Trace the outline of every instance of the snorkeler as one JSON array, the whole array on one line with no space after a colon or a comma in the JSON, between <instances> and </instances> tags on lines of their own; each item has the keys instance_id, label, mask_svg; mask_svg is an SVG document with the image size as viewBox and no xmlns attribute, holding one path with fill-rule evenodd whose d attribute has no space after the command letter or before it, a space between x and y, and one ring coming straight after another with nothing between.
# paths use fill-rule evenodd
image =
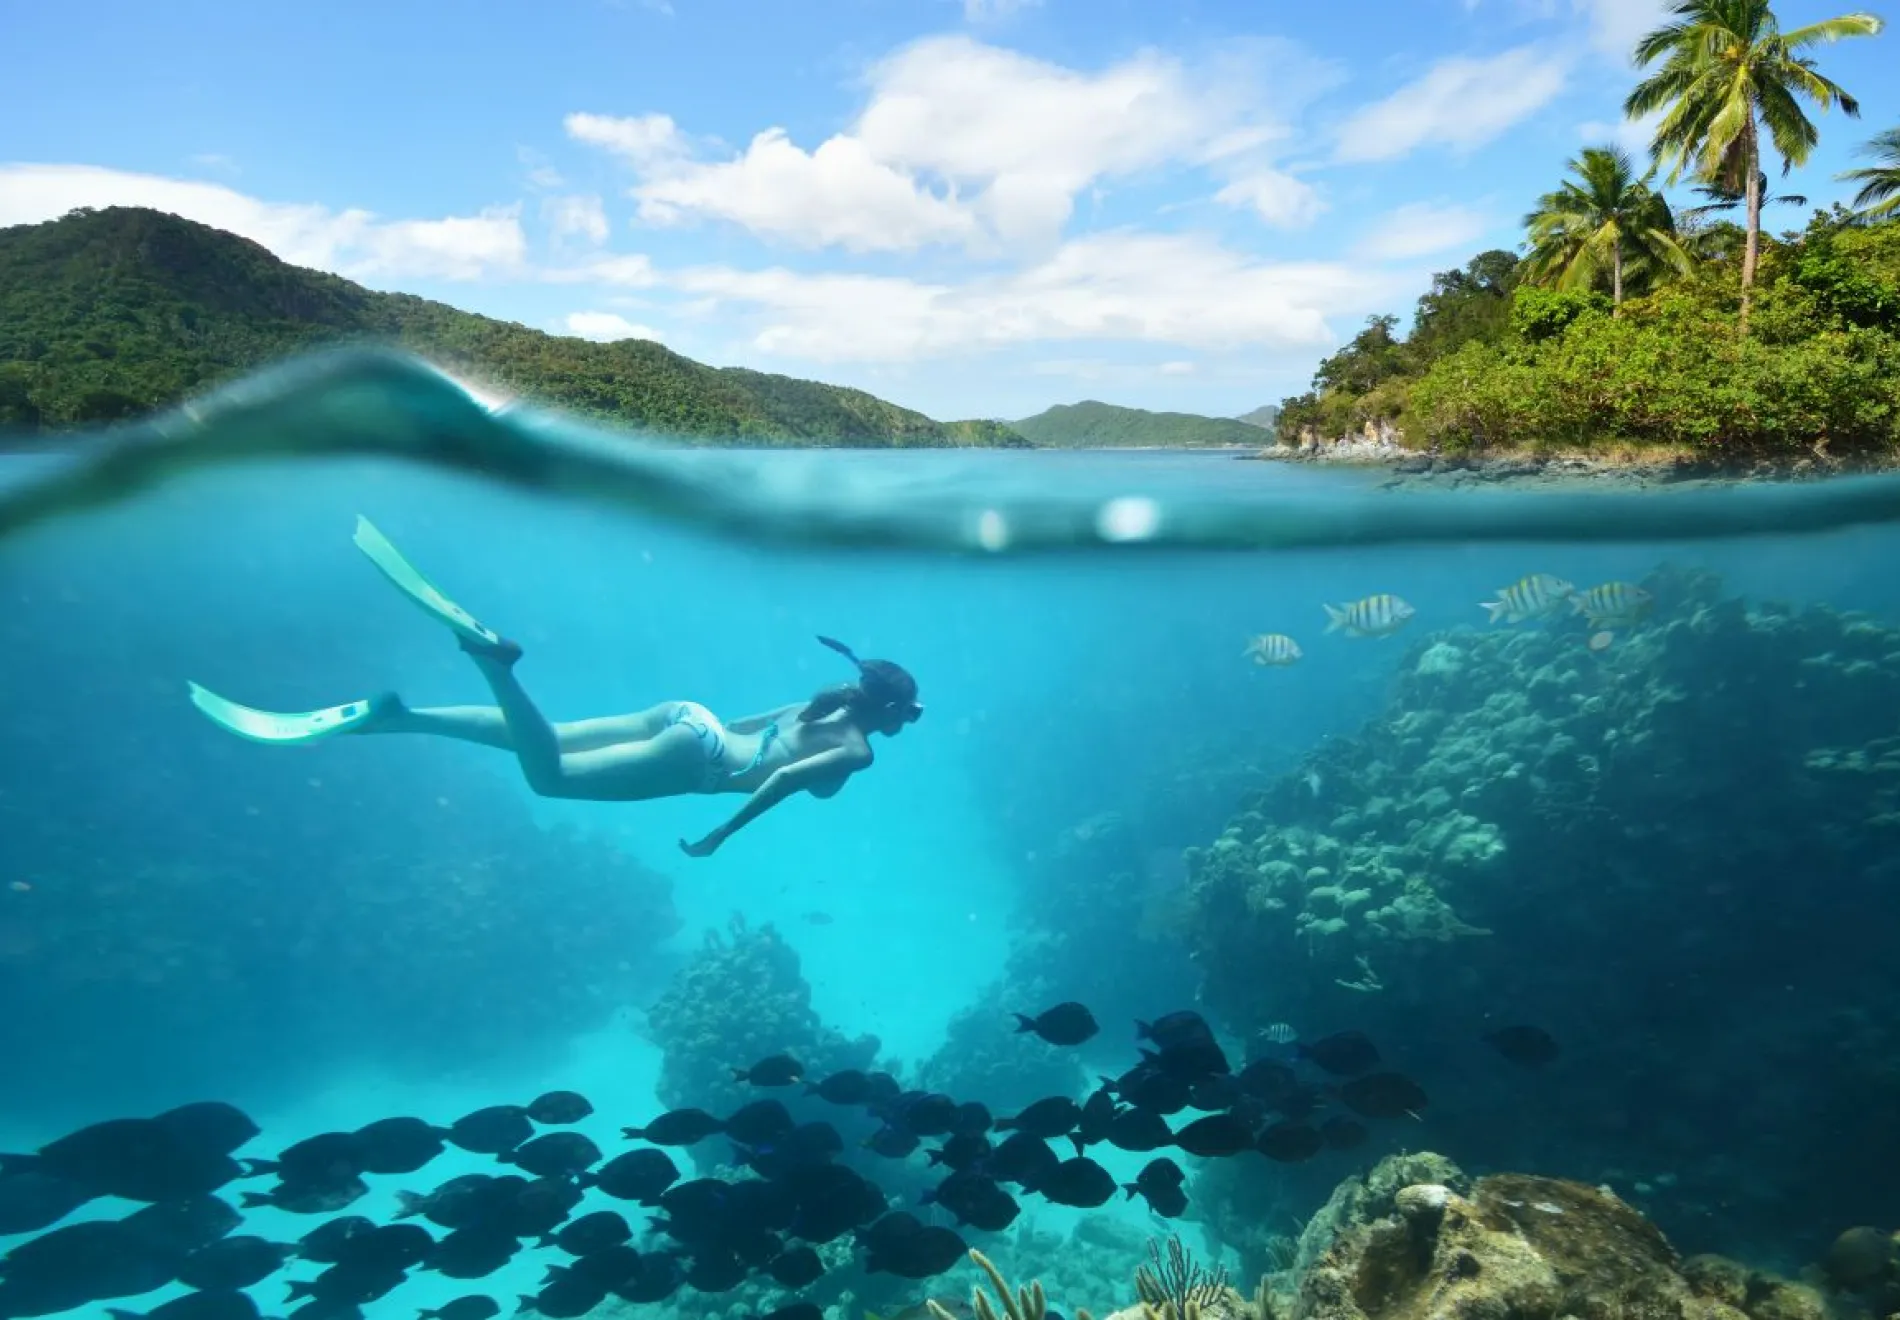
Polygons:
<instances>
[{"instance_id":1,"label":"snorkeler","mask_svg":"<svg viewBox=\"0 0 1900 1320\"><path fill-rule=\"evenodd\" d=\"M858 681L825 689L810 699L727 723L693 701L670 701L636 713L555 724L544 718L513 674L522 648L482 625L428 582L367 519L359 518L354 542L398 589L454 632L493 692L496 706L410 708L394 692L307 713L276 713L242 706L191 682L191 701L212 720L239 736L266 743L308 743L339 734L427 734L514 752L531 791L548 798L628 802L695 794L744 793L749 798L728 821L695 843L680 840L681 849L693 857L707 857L735 832L798 791L826 799L874 761L869 734L895 735L922 715L915 680L889 660L859 660L848 646L826 637L818 640L857 666Z\"/></svg>"}]
</instances>

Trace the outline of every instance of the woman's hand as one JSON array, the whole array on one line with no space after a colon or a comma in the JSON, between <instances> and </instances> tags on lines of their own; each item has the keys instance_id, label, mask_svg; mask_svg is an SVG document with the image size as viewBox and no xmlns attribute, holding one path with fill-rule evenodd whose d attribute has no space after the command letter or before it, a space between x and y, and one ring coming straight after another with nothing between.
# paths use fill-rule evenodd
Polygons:
<instances>
[{"instance_id":1,"label":"woman's hand","mask_svg":"<svg viewBox=\"0 0 1900 1320\"><path fill-rule=\"evenodd\" d=\"M703 858L712 855L725 840L726 830L718 829L696 842L690 843L683 839L679 840L680 850L690 857Z\"/></svg>"}]
</instances>

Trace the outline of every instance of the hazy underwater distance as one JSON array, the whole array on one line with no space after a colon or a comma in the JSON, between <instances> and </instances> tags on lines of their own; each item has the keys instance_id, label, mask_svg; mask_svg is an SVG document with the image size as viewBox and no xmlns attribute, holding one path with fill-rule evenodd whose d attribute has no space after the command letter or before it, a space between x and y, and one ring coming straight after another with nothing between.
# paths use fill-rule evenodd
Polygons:
<instances>
[{"instance_id":1,"label":"hazy underwater distance","mask_svg":"<svg viewBox=\"0 0 1900 1320\"><path fill-rule=\"evenodd\" d=\"M1382 491L1372 481L1206 455L602 455L603 434L476 403L443 379L380 365L366 376L267 375L202 408L18 463L0 495L8 732L0 761L2 1150L27 1156L84 1125L217 1099L262 1127L230 1152L245 1177L168 1168L167 1193L203 1176L244 1221L193 1220L192 1234L297 1243L333 1215L456 1231L408 1208L452 1177L528 1175L495 1157L566 1132L592 1144L544 1147L557 1184L631 1150L668 1149L681 1179L784 1184L787 1128L739 1141L723 1125L764 1098L840 1138L810 1163L851 1169L885 1204L1043 1284L1062 1315L1135 1305L1133 1271L1171 1232L1242 1291L1293 1262L1334 1188L1396 1154L1436 1151L1472 1175L1518 1171L1608 1185L1679 1244L1794 1274L1853 1226L1894 1227L1896 1058L1891 825L1900 810L1900 612L1887 481L1623 495ZM519 684L554 721L693 702L727 720L797 705L862 673L820 637L905 668L922 707L834 797L785 800L700 858L683 855L743 799L699 791L626 804L540 797L507 751L439 738L337 736L285 747L233 738L191 705L188 681L264 712L312 712L394 691L409 708L489 702L478 663L351 543L365 516L449 597L520 647ZM588 1188L545 1232L611 1209L633 1236L575 1253L523 1233L491 1272L462 1280L407 1261L385 1293L284 1298L334 1265L303 1255L244 1288L263 1313L405 1315L478 1292L510 1311L556 1267L624 1246L681 1269L665 1299L634 1301L630 1272L605 1306L750 1316L802 1304L881 1314L967 1297L976 1272L941 1237L819 1243L820 1277L790 1285L806 1192L758 1262L753 1238L673 1255L694 1221ZM573 1122L499 1118L519 1139L455 1144L407 1174L367 1168L368 1139L337 1142L346 1205L310 1210L269 1181L292 1143L404 1115L436 1125L565 1090L587 1101ZM1045 1148L1103 1171L1112 1194L1029 1170L1002 1229L959 1223L996 1205L930 1203L964 1134L1001 1148L1010 1130L923 1120L917 1096L981 1103L994 1121L1056 1099ZM60 1164L0 1163L0 1229L31 1218L83 1177ZM1086 1132L1088 1102L1106 1093L1116 1116L1148 1115L1205 1153ZM679 1148L622 1134L691 1107L716 1116L719 1133ZM126 1219L138 1202L104 1194L0 1243L13 1253L58 1225ZM109 1304L143 1314L184 1291L165 1256L129 1283ZM804 1087L845 1073L889 1073L913 1099L812 1097ZM0 1314L40 1314L21 1291L66 1273L29 1255L0 1274ZM1067 1044L1061 1014L1039 1035L1018 1020L1081 1004L1099 1029ZM344 435L352 453L297 458L283 435ZM1142 1170L1165 1156L1185 1174L1179 1208ZM791 1084L734 1077L787 1053L802 1067ZM1162 1040L1135 1032L1186 1012L1210 1028ZM1886 1266L1829 1304L1879 1298Z\"/></svg>"}]
</instances>

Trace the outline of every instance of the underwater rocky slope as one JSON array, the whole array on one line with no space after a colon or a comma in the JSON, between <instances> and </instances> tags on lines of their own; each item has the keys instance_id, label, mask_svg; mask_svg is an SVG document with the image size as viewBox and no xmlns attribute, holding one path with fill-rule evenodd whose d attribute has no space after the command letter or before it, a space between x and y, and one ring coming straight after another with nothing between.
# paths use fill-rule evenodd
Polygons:
<instances>
[{"instance_id":1,"label":"underwater rocky slope","mask_svg":"<svg viewBox=\"0 0 1900 1320\"><path fill-rule=\"evenodd\" d=\"M1633 1189L1664 1227L1698 1241L1788 1249L1788 1231L1891 1210L1893 1187L1869 1170L1900 1167L1900 1138L1887 1117L1900 1110L1900 1012L1891 975L1896 824L1900 824L1900 630L1828 608L1745 603L1709 574L1661 569L1643 584L1657 597L1654 618L1601 653L1585 647L1583 625L1439 632L1412 640L1383 713L1248 798L1215 840L1193 852L1178 925L1202 977L1203 1006L1243 1039L1287 1021L1310 1033L1350 1024L1373 1032L1431 1088L1434 1106L1418 1138L1485 1168L1545 1168ZM1223 1236L1258 1259L1258 1220L1320 1190L1222 1167L1197 1189ZM1537 1075L1514 1071L1476 1041L1514 1018L1541 1022L1567 1044L1563 1061Z\"/></svg>"}]
</instances>

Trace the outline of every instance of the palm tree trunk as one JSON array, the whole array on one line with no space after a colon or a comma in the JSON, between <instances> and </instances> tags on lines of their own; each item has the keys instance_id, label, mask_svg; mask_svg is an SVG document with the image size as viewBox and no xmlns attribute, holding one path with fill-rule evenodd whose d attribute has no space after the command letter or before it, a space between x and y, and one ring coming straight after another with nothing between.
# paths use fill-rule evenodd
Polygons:
<instances>
[{"instance_id":1,"label":"palm tree trunk","mask_svg":"<svg viewBox=\"0 0 1900 1320\"><path fill-rule=\"evenodd\" d=\"M1620 305L1623 294L1623 265L1619 235L1613 246L1613 315L1620 315Z\"/></svg>"},{"instance_id":2,"label":"palm tree trunk","mask_svg":"<svg viewBox=\"0 0 1900 1320\"><path fill-rule=\"evenodd\" d=\"M1761 207L1761 173L1759 161L1759 148L1753 115L1744 133L1744 153L1746 217L1746 238L1741 281L1740 331L1744 336L1747 332L1752 287L1755 277L1759 255Z\"/></svg>"}]
</instances>

